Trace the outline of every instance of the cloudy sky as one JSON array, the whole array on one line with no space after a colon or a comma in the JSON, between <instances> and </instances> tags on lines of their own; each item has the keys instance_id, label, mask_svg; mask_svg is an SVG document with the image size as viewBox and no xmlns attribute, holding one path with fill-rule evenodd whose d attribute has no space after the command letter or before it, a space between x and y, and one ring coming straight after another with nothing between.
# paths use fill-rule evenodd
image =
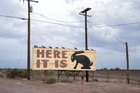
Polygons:
<instances>
[{"instance_id":1,"label":"cloudy sky","mask_svg":"<svg viewBox=\"0 0 140 93\"><path fill-rule=\"evenodd\" d=\"M140 69L140 41L139 43L140 37L140 1L138 0L37 0L40 2L38 3L31 2L33 8L33 12L31 14L31 49L35 45L41 46L43 45L47 47L49 46L56 47L64 47L73 49L75 46L79 49L84 49L84 16L78 14L87 7L93 8L87 13L92 17L88 17L88 45L89 49L95 49L97 54L96 61L97 59L96 65L98 69L106 67L107 68L114 68L119 67L125 70L126 66L125 47L125 42L128 42L129 48L130 69ZM23 2L22 0L1 0L0 7L0 68L26 68L27 60L27 20L23 20L15 18L3 17L7 16L22 17L27 18L27 1Z\"/></svg>"}]
</instances>

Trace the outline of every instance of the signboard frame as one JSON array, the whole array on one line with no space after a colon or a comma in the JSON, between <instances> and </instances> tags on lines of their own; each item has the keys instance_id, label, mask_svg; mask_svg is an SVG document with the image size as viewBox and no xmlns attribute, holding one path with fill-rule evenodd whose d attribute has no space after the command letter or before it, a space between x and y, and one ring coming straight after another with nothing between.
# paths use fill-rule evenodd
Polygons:
<instances>
[{"instance_id":1,"label":"signboard frame","mask_svg":"<svg viewBox=\"0 0 140 93\"><path fill-rule=\"evenodd\" d=\"M33 48L32 59L32 70L67 70L84 71L95 71L96 69L96 51L94 50L81 50L69 49L65 49L49 48Z\"/></svg>"}]
</instances>

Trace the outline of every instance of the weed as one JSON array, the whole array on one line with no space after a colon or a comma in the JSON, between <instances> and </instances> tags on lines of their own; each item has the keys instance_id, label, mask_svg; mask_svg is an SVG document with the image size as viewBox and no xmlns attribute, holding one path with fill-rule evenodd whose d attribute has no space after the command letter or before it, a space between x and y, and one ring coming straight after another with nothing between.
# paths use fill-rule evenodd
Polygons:
<instances>
[{"instance_id":1,"label":"weed","mask_svg":"<svg viewBox=\"0 0 140 93\"><path fill-rule=\"evenodd\" d=\"M52 84L56 83L56 78L53 76L48 76L46 82L44 82L48 84Z\"/></svg>"},{"instance_id":2,"label":"weed","mask_svg":"<svg viewBox=\"0 0 140 93\"><path fill-rule=\"evenodd\" d=\"M26 78L27 76L27 71L25 70L21 70L13 69L9 69L6 71L7 77L8 78Z\"/></svg>"}]
</instances>

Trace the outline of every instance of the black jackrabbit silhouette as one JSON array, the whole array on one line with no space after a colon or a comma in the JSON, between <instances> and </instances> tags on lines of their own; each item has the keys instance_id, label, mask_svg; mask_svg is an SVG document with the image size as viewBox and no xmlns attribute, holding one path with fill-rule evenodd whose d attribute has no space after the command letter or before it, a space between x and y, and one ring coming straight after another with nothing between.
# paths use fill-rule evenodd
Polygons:
<instances>
[{"instance_id":1,"label":"black jackrabbit silhouette","mask_svg":"<svg viewBox=\"0 0 140 93\"><path fill-rule=\"evenodd\" d=\"M76 51L76 52L72 54L71 59L71 60L73 63L76 59L76 63L74 69L76 69L78 64L79 63L83 65L84 66L80 68L82 69L92 69L89 67L93 65L93 62L90 62L90 60L87 56L83 55L76 55L79 54L84 53L84 51Z\"/></svg>"}]
</instances>

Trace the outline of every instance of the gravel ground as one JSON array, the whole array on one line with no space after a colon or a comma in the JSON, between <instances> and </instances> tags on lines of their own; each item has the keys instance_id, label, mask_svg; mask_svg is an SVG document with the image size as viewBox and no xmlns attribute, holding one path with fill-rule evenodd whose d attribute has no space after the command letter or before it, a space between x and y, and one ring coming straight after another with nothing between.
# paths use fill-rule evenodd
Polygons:
<instances>
[{"instance_id":1,"label":"gravel ground","mask_svg":"<svg viewBox=\"0 0 140 93\"><path fill-rule=\"evenodd\" d=\"M12 79L0 78L0 93L140 93L140 85L128 84L123 83L103 82L85 82L82 84L78 81L79 82L67 83L58 82L55 84L46 84L42 81L34 80L29 81L27 80L16 80Z\"/></svg>"}]
</instances>

